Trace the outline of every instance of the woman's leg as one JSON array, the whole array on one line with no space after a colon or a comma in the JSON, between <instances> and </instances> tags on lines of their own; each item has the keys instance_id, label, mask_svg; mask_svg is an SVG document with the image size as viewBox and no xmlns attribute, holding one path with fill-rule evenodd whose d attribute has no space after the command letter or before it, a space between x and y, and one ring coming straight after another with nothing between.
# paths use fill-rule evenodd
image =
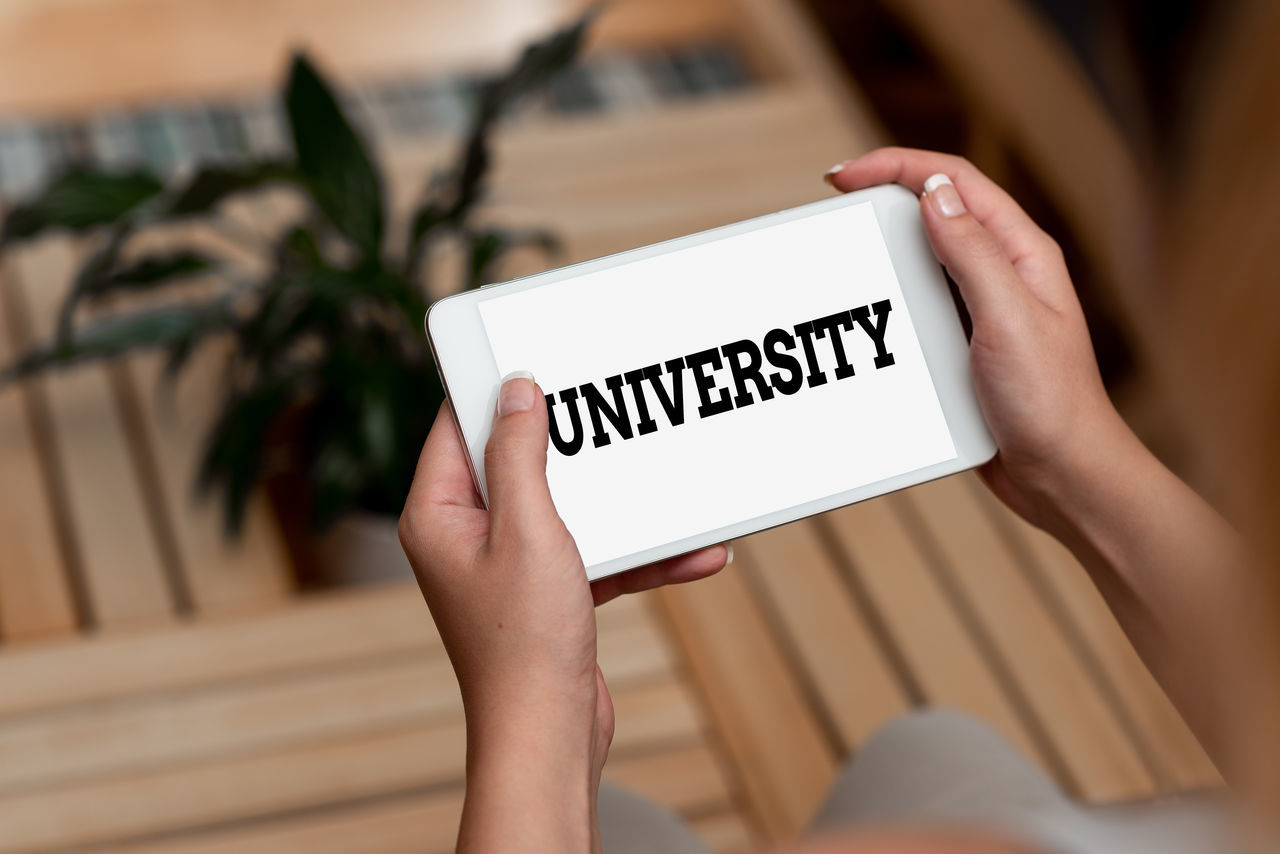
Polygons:
<instances>
[{"instance_id":1,"label":"woman's leg","mask_svg":"<svg viewBox=\"0 0 1280 854\"><path fill-rule=\"evenodd\" d=\"M1162 854L1237 850L1221 802L1211 793L1156 799L1118 806L1094 807L1078 804L994 730L960 712L931 710L906 715L879 730L846 765L810 826L810 832L828 832L853 826L939 826L968 828L1005 834L1048 851L1099 854Z\"/></svg>"},{"instance_id":2,"label":"woman's leg","mask_svg":"<svg viewBox=\"0 0 1280 854\"><path fill-rule=\"evenodd\" d=\"M928 710L908 714L880 728L845 766L810 826L816 832L856 824L958 824L1001 827L1009 820L1029 812L1071 805L1059 788L996 732L967 715L952 710Z\"/></svg>"}]
</instances>

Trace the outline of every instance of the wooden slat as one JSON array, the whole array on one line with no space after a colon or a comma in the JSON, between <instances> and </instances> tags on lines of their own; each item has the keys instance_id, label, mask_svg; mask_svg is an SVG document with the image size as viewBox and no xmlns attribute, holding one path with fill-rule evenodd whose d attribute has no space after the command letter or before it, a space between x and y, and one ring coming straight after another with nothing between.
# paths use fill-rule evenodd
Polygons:
<instances>
[{"instance_id":1,"label":"wooden slat","mask_svg":"<svg viewBox=\"0 0 1280 854\"><path fill-rule=\"evenodd\" d=\"M733 810L696 819L689 823L694 831L710 849L718 854L744 854L749 850L754 850L758 841L755 833L740 811Z\"/></svg>"},{"instance_id":2,"label":"wooden slat","mask_svg":"<svg viewBox=\"0 0 1280 854\"><path fill-rule=\"evenodd\" d=\"M0 542L5 552L0 560L0 638L7 642L67 635L74 631L77 619L74 600L53 520L50 486L41 467L29 407L32 392L18 385L0 390L0 518ZM0 362L7 363L19 352L12 342L6 303L10 297L0 268Z\"/></svg>"},{"instance_id":3,"label":"wooden slat","mask_svg":"<svg viewBox=\"0 0 1280 854\"><path fill-rule=\"evenodd\" d=\"M685 815L707 814L723 810L733 801L733 788L716 754L705 742L658 751L639 753L622 761L606 763L604 779Z\"/></svg>"},{"instance_id":4,"label":"wooden slat","mask_svg":"<svg viewBox=\"0 0 1280 854\"><path fill-rule=\"evenodd\" d=\"M160 631L142 631L14 649L0 653L0 684L24 686L21 691L0 692L0 716L37 712L82 703L118 700L147 693L189 690L217 682L259 677L291 670L429 649L439 641L415 586L398 585L339 596L315 596L294 607L259 617L204 621Z\"/></svg>"},{"instance_id":5,"label":"wooden slat","mask_svg":"<svg viewBox=\"0 0 1280 854\"><path fill-rule=\"evenodd\" d=\"M621 114L581 123L543 122L503 134L495 139L498 159L494 185L504 188L494 202L527 200L531 203L551 192L569 202L612 202L612 216L626 216L625 206L616 205L620 194L681 193L683 179L697 180L703 169L712 170L705 177L732 193L744 167L764 162L772 165L752 178L789 178L799 185L792 191L811 198L831 193L811 164L780 153L812 151L815 162L820 155L839 156L844 146L868 147L866 137L826 111L826 101L819 92L784 86L764 86L712 101L665 108L659 118L651 114ZM423 150L413 159L406 151L404 165L423 167L437 159L430 150ZM697 208L716 207L716 199L703 197ZM761 205L776 201L761 197ZM796 124L808 125L798 134Z\"/></svg>"},{"instance_id":6,"label":"wooden slat","mask_svg":"<svg viewBox=\"0 0 1280 854\"><path fill-rule=\"evenodd\" d=\"M49 427L60 464L69 510L75 554L87 589L93 624L104 629L169 621L175 612L166 571L132 457L126 431L106 367L90 365L73 368L39 380L48 394L52 423ZM55 334L59 305L75 269L77 253L68 239L47 240L19 252L11 263L29 315L20 319L36 342L48 342Z\"/></svg>"},{"instance_id":7,"label":"wooden slat","mask_svg":"<svg viewBox=\"0 0 1280 854\"><path fill-rule=\"evenodd\" d=\"M566 240L564 262L610 253L822 198L831 192L819 178L831 162L865 151L869 142L814 93L789 87L766 87L711 102L666 108L658 118L650 114L609 116L585 122L531 124L499 134L495 141L494 197L485 214L506 223L536 223L547 226ZM385 151L393 209L402 221L431 171L453 155L452 141Z\"/></svg>"},{"instance_id":8,"label":"wooden slat","mask_svg":"<svg viewBox=\"0 0 1280 854\"><path fill-rule=\"evenodd\" d=\"M919 697L927 704L961 709L986 722L1047 770L1053 769L990 669L964 620L955 611L945 588L941 586L888 498L873 500L829 513L821 519L845 554L845 562L856 576L852 581L865 590L912 675Z\"/></svg>"},{"instance_id":9,"label":"wooden slat","mask_svg":"<svg viewBox=\"0 0 1280 854\"><path fill-rule=\"evenodd\" d=\"M208 690L100 705L88 704L56 714L27 718L0 726L0 795L36 788L73 784L85 780L104 779L273 748L280 744L312 742L460 715L460 700L448 661L438 650L434 655L401 656L386 662L361 663L347 668L289 674L246 684L235 683Z\"/></svg>"},{"instance_id":10,"label":"wooden slat","mask_svg":"<svg viewBox=\"0 0 1280 854\"><path fill-rule=\"evenodd\" d=\"M598 639L597 656L599 664L608 684L632 678L636 674L673 669L678 659L674 643L667 635L645 596L628 596L617 599L597 610Z\"/></svg>"},{"instance_id":11,"label":"wooden slat","mask_svg":"<svg viewBox=\"0 0 1280 854\"><path fill-rule=\"evenodd\" d=\"M279 854L293 852L345 854L354 850L371 854L443 854L453 850L462 804L461 788L454 786L420 796L334 810L316 815L282 819L177 838L109 847L110 854ZM732 793L712 754L701 746L661 749L642 757L609 761L604 772L607 780L639 792L678 812L707 818L694 820L695 829L704 828L711 839L732 842L738 829L732 825L727 810Z\"/></svg>"},{"instance_id":12,"label":"wooden slat","mask_svg":"<svg viewBox=\"0 0 1280 854\"><path fill-rule=\"evenodd\" d=\"M1071 777L1067 782L1088 800L1104 801L1139 797L1153 793L1156 784L1138 753L1048 613L963 480L974 476L966 474L915 487L896 498L917 509L945 568L960 585L965 606L973 609L992 639L998 659L1007 668L1056 747Z\"/></svg>"},{"instance_id":13,"label":"wooden slat","mask_svg":"<svg viewBox=\"0 0 1280 854\"><path fill-rule=\"evenodd\" d=\"M740 776L748 802L766 834L779 839L796 833L812 815L835 771L836 758L770 630L740 573L732 567L709 580L660 590L660 597L694 676L704 692L710 714Z\"/></svg>"},{"instance_id":14,"label":"wooden slat","mask_svg":"<svg viewBox=\"0 0 1280 854\"><path fill-rule=\"evenodd\" d=\"M219 500L196 501L193 484L205 441L222 396L218 383L221 352L204 352L187 367L171 398L157 393L164 357L156 353L129 359L126 369L132 378L146 441L154 457L159 490L194 610L201 615L241 611L280 603L291 593L292 583L285 546L263 494L251 497L242 527L234 541L225 532Z\"/></svg>"},{"instance_id":15,"label":"wooden slat","mask_svg":"<svg viewBox=\"0 0 1280 854\"><path fill-rule=\"evenodd\" d=\"M47 790L36 790L0 799L0 826L6 827L0 851L19 851L57 846L74 847L333 804L351 799L387 795L417 787L444 783L459 778L464 764L465 728L460 718L435 727L411 727L244 756L232 756L201 764Z\"/></svg>"},{"instance_id":16,"label":"wooden slat","mask_svg":"<svg viewBox=\"0 0 1280 854\"><path fill-rule=\"evenodd\" d=\"M1061 543L1003 508L992 495L973 480L970 484L987 511L996 517L1003 530L1029 552L1029 570L1034 571L1073 624L1075 642L1084 645L1101 672L1097 677L1106 680L1108 690L1114 693L1135 725L1130 734L1145 745L1144 756L1160 770L1164 789L1171 791L1223 785L1220 774L1134 649L1085 570Z\"/></svg>"},{"instance_id":17,"label":"wooden slat","mask_svg":"<svg viewBox=\"0 0 1280 854\"><path fill-rule=\"evenodd\" d=\"M45 818L27 817L14 838L78 844L242 819L461 779L465 759L461 703L449 664L439 648L424 656L422 652L335 669L309 670L271 679L222 685L203 691L79 708L11 722L0 728L0 752L5 769L0 785L0 817L34 811ZM614 756L647 755L660 746L697 744L704 724L689 690L674 678L671 660L651 657L647 670L630 669L611 677L617 720ZM246 773L271 777L275 792L265 802L228 793L206 799ZM133 787L136 799L125 817L89 806ZM646 640L631 633L631 614L619 626L602 629L603 648ZM332 763L333 769L353 762L362 772L347 783L332 769L328 785L311 778ZM642 762L635 766L636 785L658 789L657 772ZM89 808L93 818L63 839L56 829ZM400 771L375 767L403 750ZM705 774L678 796L692 802L701 797L692 790L706 781ZM21 850L26 843L0 841L0 850ZM169 792L158 805L151 800L160 791Z\"/></svg>"},{"instance_id":18,"label":"wooden slat","mask_svg":"<svg viewBox=\"0 0 1280 854\"><path fill-rule=\"evenodd\" d=\"M909 708L910 702L876 637L853 602L839 570L819 540L817 527L807 520L752 536L737 544L743 571L749 575L775 617L777 630L791 648L799 670L804 674L838 733L844 751L851 751L881 725Z\"/></svg>"},{"instance_id":19,"label":"wooden slat","mask_svg":"<svg viewBox=\"0 0 1280 854\"><path fill-rule=\"evenodd\" d=\"M627 681L616 682L609 690L615 707L615 735L612 749L622 756L635 746L679 742L696 738L705 725L700 707L689 686L677 678L675 674L669 672L652 675L648 678L660 680L633 686Z\"/></svg>"},{"instance_id":20,"label":"wooden slat","mask_svg":"<svg viewBox=\"0 0 1280 854\"><path fill-rule=\"evenodd\" d=\"M289 660L294 669L262 679L263 672L242 670L234 681L216 680L207 687L189 686L181 693L150 694L79 705L55 713L12 719L0 726L0 822L7 822L0 851L50 844L82 844L197 827L461 780L464 761L462 711L451 669L438 644L423 648L421 630L408 650L370 647L360 651L373 656L346 662L326 656ZM628 768L632 784L687 805L725 806L724 783L707 786L711 771L695 756L691 780L665 780L672 754L663 747L698 744L705 722L687 687L675 679L674 664L642 603L633 600L601 608L600 657L613 689L617 724L613 755L638 757ZM277 641L291 634L281 628L326 630L349 642L397 615L397 599L368 595L359 613L321 614L322 608L298 608L309 620L283 621L279 615L238 621L242 634L255 623L273 624ZM264 800L227 792L242 775L266 774L272 794ZM396 755L401 768L378 768ZM419 625L426 619L425 607L417 602ZM12 827L5 816L26 816ZM344 780L353 762L360 773Z\"/></svg>"},{"instance_id":21,"label":"wooden slat","mask_svg":"<svg viewBox=\"0 0 1280 854\"><path fill-rule=\"evenodd\" d=\"M231 342L217 341L205 344L186 364L176 381L161 382L165 355L156 351L119 359L120 372L125 378L124 403L142 437L144 479L153 495L156 515L165 529L182 582L186 605L199 616L233 613L282 603L292 592L293 580L282 535L271 510L261 492L249 498L241 528L233 540L226 532L218 494L198 501L194 484L207 437L226 394L222 373ZM159 228L136 236L127 247L132 258L190 248L221 258L231 258L237 268L266 276L268 260L254 246L235 241L217 229L195 223ZM219 222L234 223L239 230L259 235L265 246L284 219L286 206L277 202L278 190L250 198L233 199L219 208ZM228 286L211 275L202 280L185 280L178 297L202 301ZM151 294L118 299L112 311L145 310L156 302Z\"/></svg>"},{"instance_id":22,"label":"wooden slat","mask_svg":"<svg viewBox=\"0 0 1280 854\"><path fill-rule=\"evenodd\" d=\"M6 830L0 841L0 851L20 851L57 846L83 846L252 819L290 811L334 806L347 801L387 796L461 780L465 762L465 729L460 718L435 726L386 731L355 738L289 748L272 753L232 757L166 771L0 798L0 821ZM695 744L645 752L605 769L607 778L687 814L723 810L732 796L713 754L704 746Z\"/></svg>"},{"instance_id":23,"label":"wooden slat","mask_svg":"<svg viewBox=\"0 0 1280 854\"><path fill-rule=\"evenodd\" d=\"M309 854L345 854L357 850L365 854L447 854L454 850L463 801L461 789L448 789L432 796L402 799L349 810L339 810L302 819L278 821L224 831L105 849L104 854L279 854L294 852ZM716 854L745 854L755 840L752 830L739 812L730 810L690 820L690 826ZM672 771L688 769L687 760L677 755L666 760ZM626 762L619 762L613 774L628 777Z\"/></svg>"},{"instance_id":24,"label":"wooden slat","mask_svg":"<svg viewBox=\"0 0 1280 854\"><path fill-rule=\"evenodd\" d=\"M256 93L277 85L289 52L305 45L350 77L437 73L493 66L511 61L523 44L570 20L588 0L560 0L514 5L496 0L472 0L466 3L429 0L189 0L176 6L165 0L121 0L105 5L87 0L70 0L56 12L35 0L9 0L23 8L10 16L0 36L0 79L23 80L27 85L6 87L0 95L0 110L30 112L98 108L103 104L244 91ZM711 37L726 29L735 5L727 0L618 0L596 28L594 44L607 48L669 44ZM121 20L133 22L136 44L123 52L97 36L117 30ZM54 54L64 57L61 63L48 60Z\"/></svg>"},{"instance_id":25,"label":"wooden slat","mask_svg":"<svg viewBox=\"0 0 1280 854\"><path fill-rule=\"evenodd\" d=\"M103 854L293 854L346 854L355 850L367 854L445 854L454 850L463 801L461 787L451 787L423 796L397 798L362 806L330 810L317 815L274 820L149 842L112 846L103 850Z\"/></svg>"},{"instance_id":26,"label":"wooden slat","mask_svg":"<svg viewBox=\"0 0 1280 854\"><path fill-rule=\"evenodd\" d=\"M446 854L453 851L462 809L462 791L450 789L430 797L400 800L349 811L336 811L300 820L275 822L227 831L104 849L104 854L284 854L295 852L310 854L346 854L357 849L364 854ZM736 811L727 811L689 820L690 827L716 854L742 854L754 847L755 838L746 820ZM673 771L689 767L677 758L667 760ZM626 767L619 773L626 777Z\"/></svg>"},{"instance_id":27,"label":"wooden slat","mask_svg":"<svg viewBox=\"0 0 1280 854\"><path fill-rule=\"evenodd\" d=\"M158 631L144 631L36 645L0 652L0 685L21 685L23 690L0 692L0 718L93 702L116 701L151 693L194 690L217 683L260 678L294 670L348 664L365 659L426 652L438 646L438 636L415 584L391 584L379 588L308 597L291 607L254 616L206 620ZM627 673L654 667L654 660L670 661L671 650L650 624L642 600L625 597L599 610L601 633L600 656L608 678L624 678Z\"/></svg>"}]
</instances>

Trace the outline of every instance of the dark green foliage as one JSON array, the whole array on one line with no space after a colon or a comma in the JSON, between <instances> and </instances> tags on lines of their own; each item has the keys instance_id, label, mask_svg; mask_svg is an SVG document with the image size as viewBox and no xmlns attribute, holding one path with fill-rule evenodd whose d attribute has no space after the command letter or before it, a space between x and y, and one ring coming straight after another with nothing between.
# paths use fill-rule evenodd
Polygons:
<instances>
[{"instance_id":1,"label":"dark green foliage","mask_svg":"<svg viewBox=\"0 0 1280 854\"><path fill-rule=\"evenodd\" d=\"M550 256L560 252L560 244L555 235L540 229L515 230L490 226L468 231L465 236L469 244L469 287L478 287L491 281L491 274L494 263L510 250L525 247L533 247Z\"/></svg>"},{"instance_id":2,"label":"dark green foliage","mask_svg":"<svg viewBox=\"0 0 1280 854\"><path fill-rule=\"evenodd\" d=\"M383 204L381 180L361 140L343 113L331 89L305 57L298 55L293 61L284 98L301 180L317 206L332 226L356 245L366 259L378 256L383 232Z\"/></svg>"},{"instance_id":3,"label":"dark green foliage","mask_svg":"<svg viewBox=\"0 0 1280 854\"><path fill-rule=\"evenodd\" d=\"M165 351L168 376L177 373L202 344L217 337L230 339L223 404L211 428L197 479L201 491L220 490L229 532L237 531L253 488L283 462L306 478L310 518L319 529L353 508L396 514L403 505L421 445L444 397L421 325L429 305L421 263L432 241L446 234L461 242L469 261L456 287L474 287L491 280L497 260L516 247L556 252L556 238L536 228L507 228L474 222L490 165L489 138L505 108L573 64L593 11L573 25L527 48L512 68L479 87L477 107L455 163L434 175L410 222L409 242L403 257L384 252L385 202L381 175L326 80L304 55L293 58L283 99L296 152L294 160L206 166L172 188L147 173L103 174L77 169L60 176L32 201L11 210L0 236L5 243L31 239L53 229L89 234L94 241L63 305L58 338L0 371L0 384L53 368L149 348ZM222 202L269 186L287 186L308 202L306 215L277 234L249 232L218 210ZM142 255L129 249L136 235L177 219L208 226L243 245L225 257L188 245ZM123 294L149 296L148 308L105 314L76 325L78 307ZM245 250L264 257L266 272L249 274L242 263Z\"/></svg>"},{"instance_id":4,"label":"dark green foliage","mask_svg":"<svg viewBox=\"0 0 1280 854\"><path fill-rule=\"evenodd\" d=\"M113 357L133 350L170 346L185 342L193 342L214 332L228 330L235 321L226 299L220 299L201 304L177 304L124 315L106 317L86 325L76 331L73 339L52 344L29 352L0 372L0 382L7 382L54 367L64 366L84 361Z\"/></svg>"},{"instance_id":5,"label":"dark green foliage","mask_svg":"<svg viewBox=\"0 0 1280 854\"><path fill-rule=\"evenodd\" d=\"M490 141L493 128L506 108L523 96L540 88L573 63L581 49L588 28L599 10L599 5L592 5L575 24L525 48L520 58L508 72L481 85L477 103L455 167L446 173L433 176L424 198L412 221L406 261L407 274L413 276L427 250L431 236L441 231L461 229L473 208L483 196L485 179L491 166Z\"/></svg>"},{"instance_id":6,"label":"dark green foliage","mask_svg":"<svg viewBox=\"0 0 1280 854\"><path fill-rule=\"evenodd\" d=\"M295 182L298 174L291 164L268 161L233 166L221 165L206 166L198 170L187 183L176 191L163 212L172 217L200 215L209 213L225 198L243 192L253 190L274 182Z\"/></svg>"},{"instance_id":7,"label":"dark green foliage","mask_svg":"<svg viewBox=\"0 0 1280 854\"><path fill-rule=\"evenodd\" d=\"M216 263L205 254L192 250L178 250L171 252L142 256L127 264L121 265L87 287L86 293L95 296L103 296L109 293L133 289L140 290L146 289L165 281L192 276L209 271Z\"/></svg>"},{"instance_id":8,"label":"dark green foliage","mask_svg":"<svg viewBox=\"0 0 1280 854\"><path fill-rule=\"evenodd\" d=\"M163 189L163 183L157 178L144 172L132 172L115 174L94 172L79 168L73 168L52 181L35 200L11 208L0 234L0 245L34 236L47 229L61 228L77 232L115 223L132 213L144 203L156 197Z\"/></svg>"}]
</instances>

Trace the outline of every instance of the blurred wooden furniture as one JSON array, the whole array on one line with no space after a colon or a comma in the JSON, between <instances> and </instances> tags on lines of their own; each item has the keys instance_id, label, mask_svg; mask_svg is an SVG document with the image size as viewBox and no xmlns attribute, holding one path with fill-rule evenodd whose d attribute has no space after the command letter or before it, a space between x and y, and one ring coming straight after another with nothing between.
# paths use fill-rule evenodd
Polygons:
<instances>
[{"instance_id":1,"label":"blurred wooden furniture","mask_svg":"<svg viewBox=\"0 0 1280 854\"><path fill-rule=\"evenodd\" d=\"M1122 122L1124 103L1109 105L1078 57L1041 11L1023 0L984 0L962 4L936 0L876 0L929 59L961 101L964 114L962 153L1003 186L1024 175L1046 201L1059 227L1058 240L1076 251L1067 251L1102 357L1118 347L1138 353L1136 357L1119 357L1126 374L1109 379L1111 393L1126 420L1175 470L1195 483L1211 483L1205 472L1194 471L1156 376L1149 372L1144 355L1158 347L1148 316L1153 293L1143 255L1149 248L1155 170L1141 160L1132 138L1142 133L1140 117L1128 116L1128 128ZM1121 82L1110 81L1112 94L1125 88L1122 65L1100 62L1115 71Z\"/></svg>"},{"instance_id":2,"label":"blurred wooden furniture","mask_svg":"<svg viewBox=\"0 0 1280 854\"><path fill-rule=\"evenodd\" d=\"M465 745L461 706L452 672L414 584L395 584L381 589L320 595L256 616L225 618L30 647L0 657L0 680L23 689L0 697L0 818L2 851L62 850L96 845L129 852L444 851L452 849L460 804ZM609 675L620 725L607 777L682 812L720 850L742 846L751 835L735 805L732 778L706 736L708 722L654 616L636 599L621 601L600 611L601 662Z\"/></svg>"},{"instance_id":3,"label":"blurred wooden furniture","mask_svg":"<svg viewBox=\"0 0 1280 854\"><path fill-rule=\"evenodd\" d=\"M193 507L187 491L202 421L198 377L179 425L150 388L155 364L133 359L116 366L79 368L0 392L0 527L6 546L0 572L0 851L66 850L88 846L131 852L444 851L452 844L461 797L463 729L453 677L416 591L410 584L305 597L294 594L270 516L260 507L241 546L222 545L215 509ZM920 704L959 706L991 723L1082 798L1116 800L1213 784L1217 776L1111 619L1082 571L1061 549L996 505L971 476L965 475L759 535L739 544L737 565L715 579L608 606L600 615L602 664L619 708L618 734L607 774L681 811L719 851L791 836L802 828L840 762L881 722ZM547 225L564 236L573 261L820 198L823 169L883 141L876 122L830 64L810 28L785 0L722 0L704 5L620 0L605 21L602 46L644 39L731 39L753 60L761 82L739 95L652 110L520 126L499 139L494 216ZM67 279L76 247L56 239L26 249L3 269L3 355L49 331L58 289ZM530 29L492 13L503 3L403 2L394 8L438 16L477 57L508 49ZM397 213L454 142L443 141L387 152ZM365 17L366 5L328 0L314 26L337 65L376 70L374 58L343 54L342 22ZM191 68L151 55L149 78L161 95L178 79L194 88L232 83L242 64L202 83ZM99 93L78 74L48 98L67 106L117 87L121 97L145 97L142 84L103 74ZM291 33L282 0L263 18L282 39ZM541 30L566 3L548 3L526 26ZM250 15L250 4L230 4L209 26ZM120 0L120 9L159 8L164 0ZM415 55L388 49L390 67ZM70 17L83 0L66 0L59 13Z\"/></svg>"},{"instance_id":4,"label":"blurred wooden furniture","mask_svg":"<svg viewBox=\"0 0 1280 854\"><path fill-rule=\"evenodd\" d=\"M1009 167L1008 157L1016 157L1039 183L1078 242L1117 310L1133 311L1140 271L1139 254L1144 246L1147 193L1142 183L1148 178L1094 83L1068 46L1036 9L1019 0L991 0L962 4L934 0L879 0L882 6L903 23L963 97L969 122L967 155L999 182Z\"/></svg>"},{"instance_id":5,"label":"blurred wooden furniture","mask_svg":"<svg viewBox=\"0 0 1280 854\"><path fill-rule=\"evenodd\" d=\"M9 546L0 575L0 643L65 635L78 630L99 632L280 603L291 588L282 545L261 501L250 514L245 538L233 545L225 541L216 505L195 503L191 485L203 430L214 399L208 393L214 378L209 375L175 401L154 393L159 364L144 356L112 365L77 368L0 391L0 428L7 440L0 449L7 488L0 501ZM9 256L0 269L4 323L0 328L0 352L6 360L32 344L52 338L64 284L70 281L80 253L68 238L53 238Z\"/></svg>"}]
</instances>

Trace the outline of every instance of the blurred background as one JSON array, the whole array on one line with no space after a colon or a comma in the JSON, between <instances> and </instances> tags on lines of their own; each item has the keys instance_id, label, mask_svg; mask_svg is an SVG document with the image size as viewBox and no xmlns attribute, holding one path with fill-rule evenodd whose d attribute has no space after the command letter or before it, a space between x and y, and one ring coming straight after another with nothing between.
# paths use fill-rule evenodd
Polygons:
<instances>
[{"instance_id":1,"label":"blurred background","mask_svg":"<svg viewBox=\"0 0 1280 854\"><path fill-rule=\"evenodd\" d=\"M1208 5L1004 0L619 0L593 8L575 0L0 0L0 363L0 685L0 851L450 851L461 805L464 730L453 676L395 539L395 519L440 392L419 327L429 301L462 288L629 248L825 197L828 166L888 143L961 152L998 181L1062 244L1084 302L1105 379L1122 413L1169 464L1211 494L1212 473L1196 469L1140 355L1135 313L1153 175L1169 165L1180 93L1196 79L1198 39L1214 22ZM718 852L791 837L808 819L838 765L881 723L917 705L958 706L992 724L1079 797L1099 803L1178 795L1220 786L1219 776L1116 626L1084 572L1063 549L998 506L974 478L962 475L743 540L733 568L710 581L612 603L600 611L601 663L618 705L618 733L606 775L680 811Z\"/></svg>"}]
</instances>

